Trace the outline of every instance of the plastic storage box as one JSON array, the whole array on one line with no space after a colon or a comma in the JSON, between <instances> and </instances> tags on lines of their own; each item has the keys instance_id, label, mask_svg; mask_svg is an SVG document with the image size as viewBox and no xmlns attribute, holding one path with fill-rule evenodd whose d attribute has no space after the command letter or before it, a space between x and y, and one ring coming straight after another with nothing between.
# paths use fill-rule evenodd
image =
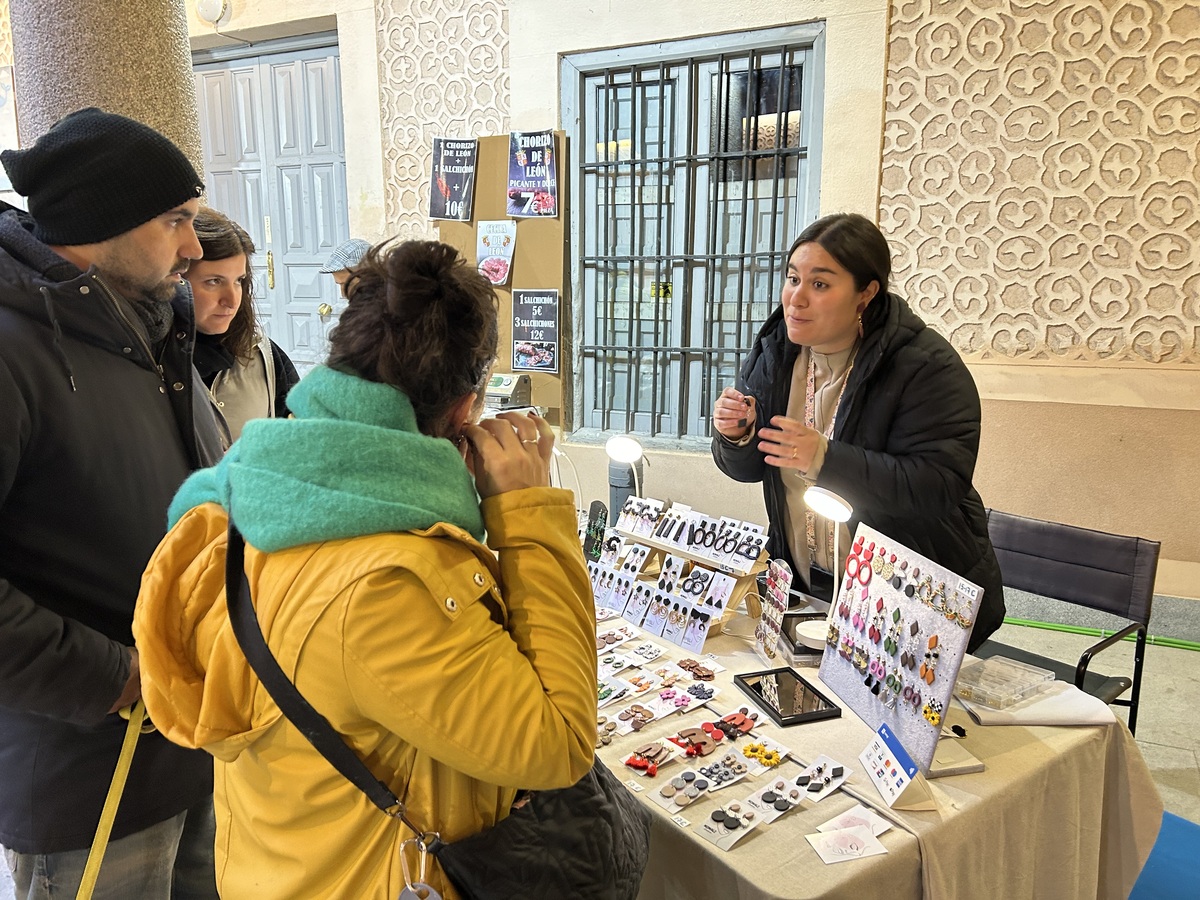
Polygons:
<instances>
[{"instance_id":1,"label":"plastic storage box","mask_svg":"<svg viewBox=\"0 0 1200 900\"><path fill-rule=\"evenodd\" d=\"M961 699L999 709L1005 709L1046 688L1054 679L1054 672L1003 657L992 657L987 659L964 663L960 669L954 692Z\"/></svg>"}]
</instances>

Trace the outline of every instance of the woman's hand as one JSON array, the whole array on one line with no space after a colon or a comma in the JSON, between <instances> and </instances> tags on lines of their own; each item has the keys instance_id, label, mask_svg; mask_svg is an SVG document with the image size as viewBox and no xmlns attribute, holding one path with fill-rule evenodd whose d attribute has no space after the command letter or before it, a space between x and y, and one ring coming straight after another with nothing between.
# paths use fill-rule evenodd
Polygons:
<instances>
[{"instance_id":1,"label":"woman's hand","mask_svg":"<svg viewBox=\"0 0 1200 900\"><path fill-rule=\"evenodd\" d=\"M523 414L505 412L478 424L464 426L463 435L468 445L465 460L475 479L477 490L481 498L530 487L549 486L549 463L553 448L554 436L547 422L535 413Z\"/></svg>"},{"instance_id":2,"label":"woman's hand","mask_svg":"<svg viewBox=\"0 0 1200 900\"><path fill-rule=\"evenodd\" d=\"M723 437L735 442L743 439L754 430L756 422L756 403L754 397L740 392L733 388L725 388L715 403L712 416L713 426Z\"/></svg>"},{"instance_id":3,"label":"woman's hand","mask_svg":"<svg viewBox=\"0 0 1200 900\"><path fill-rule=\"evenodd\" d=\"M765 455L765 462L780 468L793 468L805 473L812 464L820 443L820 433L796 420L783 416L776 416L770 421L773 427L760 429L759 434L761 440L758 446Z\"/></svg>"}]
</instances>

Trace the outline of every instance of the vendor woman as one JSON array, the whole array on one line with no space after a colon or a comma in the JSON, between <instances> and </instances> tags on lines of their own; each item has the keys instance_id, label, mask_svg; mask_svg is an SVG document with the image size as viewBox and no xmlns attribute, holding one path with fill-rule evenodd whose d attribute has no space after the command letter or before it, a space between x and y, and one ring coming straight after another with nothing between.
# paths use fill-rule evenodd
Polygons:
<instances>
[{"instance_id":1,"label":"vendor woman","mask_svg":"<svg viewBox=\"0 0 1200 900\"><path fill-rule=\"evenodd\" d=\"M849 537L860 521L983 588L984 592L968 648L974 650L1001 625L1005 611L1000 570L989 539L984 506L972 483L980 436L981 408L975 383L954 348L911 310L905 300L887 290L891 268L890 246L877 227L861 214L835 214L819 219L803 231L789 249L780 307L765 321L734 388L726 388L714 404L712 453L719 468L738 482L762 482L770 528L770 555L790 562L800 581L810 582L810 566L837 573L842 561L833 561L833 523L806 511L803 494L814 483L843 497L854 509L839 546L849 548Z\"/></svg>"}]
</instances>

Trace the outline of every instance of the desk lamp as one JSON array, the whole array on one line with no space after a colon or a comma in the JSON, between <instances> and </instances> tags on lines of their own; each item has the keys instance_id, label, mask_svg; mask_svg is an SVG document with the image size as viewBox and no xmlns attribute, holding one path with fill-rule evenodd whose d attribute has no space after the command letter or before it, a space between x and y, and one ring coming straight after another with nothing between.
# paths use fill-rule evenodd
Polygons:
<instances>
[{"instance_id":1,"label":"desk lamp","mask_svg":"<svg viewBox=\"0 0 1200 900\"><path fill-rule=\"evenodd\" d=\"M641 497L641 478L643 462L643 449L638 441L631 436L622 434L610 437L604 447L609 460L609 478L610 494L609 509L610 523L615 521L619 512L630 493L630 481L632 480L633 495Z\"/></svg>"},{"instance_id":2,"label":"desk lamp","mask_svg":"<svg viewBox=\"0 0 1200 900\"><path fill-rule=\"evenodd\" d=\"M807 488L803 496L806 506L815 513L834 522L834 553L831 568L834 580L833 595L836 600L840 582L839 568L840 564L839 542L841 525L849 520L853 511L851 505L839 495L829 490L814 485Z\"/></svg>"}]
</instances>

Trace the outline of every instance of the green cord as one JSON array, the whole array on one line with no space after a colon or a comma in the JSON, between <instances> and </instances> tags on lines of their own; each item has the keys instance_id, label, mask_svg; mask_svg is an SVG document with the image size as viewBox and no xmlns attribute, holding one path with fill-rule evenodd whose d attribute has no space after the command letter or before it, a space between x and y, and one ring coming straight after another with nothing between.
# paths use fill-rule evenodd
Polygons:
<instances>
[{"instance_id":1,"label":"green cord","mask_svg":"<svg viewBox=\"0 0 1200 900\"><path fill-rule=\"evenodd\" d=\"M1107 637L1115 632L1106 630L1073 625L1044 622L1006 617L1003 623L1014 625L1102 638ZM1176 638L1151 635L1147 637L1147 644L1183 650L1200 651L1200 643ZM1135 643L1136 635L1128 635L1123 640Z\"/></svg>"}]
</instances>

